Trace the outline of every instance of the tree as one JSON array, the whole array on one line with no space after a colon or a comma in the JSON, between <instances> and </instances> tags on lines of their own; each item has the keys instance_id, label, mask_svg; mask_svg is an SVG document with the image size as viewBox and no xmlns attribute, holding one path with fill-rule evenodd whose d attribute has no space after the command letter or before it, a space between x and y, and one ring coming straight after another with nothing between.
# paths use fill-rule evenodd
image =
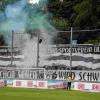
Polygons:
<instances>
[{"instance_id":1,"label":"tree","mask_svg":"<svg viewBox=\"0 0 100 100\"><path fill-rule=\"evenodd\" d=\"M60 30L64 29L62 30L70 29L71 25L72 26L76 29L93 29L100 28L100 1L98 0L63 0L63 2L60 2L60 0L49 0L49 4L48 7L49 11L53 14L53 18L54 26L58 27L56 28ZM78 41L82 41L80 42L82 43L89 40L90 39L96 39L98 36L99 32L85 32L81 34L78 34L80 33L74 34L76 35L72 37L80 40ZM63 35L61 35L60 40L62 41L63 38ZM81 39L78 37L81 36ZM85 41L84 39L85 37Z\"/></svg>"},{"instance_id":2,"label":"tree","mask_svg":"<svg viewBox=\"0 0 100 100\"><path fill-rule=\"evenodd\" d=\"M97 21L98 19L96 15L97 11L97 7L96 2L95 0L83 0L82 2L78 3L75 5L73 7L75 11L76 15L75 19L73 23L74 26L77 26L84 29L90 28L88 29L96 28L97 24Z\"/></svg>"},{"instance_id":3,"label":"tree","mask_svg":"<svg viewBox=\"0 0 100 100\"><path fill-rule=\"evenodd\" d=\"M65 19L61 17L56 18L58 17L56 17L52 19L52 23L56 28L57 29L62 30L66 30L64 29L69 27L68 24L69 23L68 20Z\"/></svg>"},{"instance_id":4,"label":"tree","mask_svg":"<svg viewBox=\"0 0 100 100\"><path fill-rule=\"evenodd\" d=\"M5 44L4 37L3 35L0 35L0 46L4 45Z\"/></svg>"}]
</instances>

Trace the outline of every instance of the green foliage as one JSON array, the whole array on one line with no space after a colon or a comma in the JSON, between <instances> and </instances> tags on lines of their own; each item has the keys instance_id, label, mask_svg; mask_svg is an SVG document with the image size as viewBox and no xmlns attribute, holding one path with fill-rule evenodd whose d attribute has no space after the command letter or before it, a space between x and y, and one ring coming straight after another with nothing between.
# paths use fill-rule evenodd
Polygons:
<instances>
[{"instance_id":1,"label":"green foliage","mask_svg":"<svg viewBox=\"0 0 100 100\"><path fill-rule=\"evenodd\" d=\"M69 25L68 26L72 27L70 26L78 27L80 29L87 29L96 28L100 27L100 24L98 22L100 19L99 20L100 12L100 2L97 2L97 0L63 0L63 2L60 2L60 0L49 0L49 3L48 8L51 13L53 13L55 19L56 19L55 17L60 18L58 17L62 17L62 21L64 19L68 20L69 23L65 22ZM67 28L65 27L64 27L65 29Z\"/></svg>"},{"instance_id":2,"label":"green foliage","mask_svg":"<svg viewBox=\"0 0 100 100\"><path fill-rule=\"evenodd\" d=\"M52 21L53 25L57 28L55 29L64 30L66 30L64 29L69 27L68 24L69 23L68 20L67 20L63 18L54 18Z\"/></svg>"},{"instance_id":3,"label":"green foliage","mask_svg":"<svg viewBox=\"0 0 100 100\"><path fill-rule=\"evenodd\" d=\"M3 35L0 35L0 46L4 45L5 43Z\"/></svg>"},{"instance_id":4,"label":"green foliage","mask_svg":"<svg viewBox=\"0 0 100 100\"><path fill-rule=\"evenodd\" d=\"M48 8L51 13L53 13L53 20L54 24L58 30L63 30L70 29L71 26L76 28L77 29L96 29L100 28L100 1L98 0L63 0L63 2L60 2L60 0L49 0L49 3ZM74 36L73 34L73 39L76 36L79 40L84 42L85 43L87 41L89 43L88 41L94 39L95 41L98 37L97 33L98 34L100 32L87 33L83 32L85 33L81 33L85 35L79 35L78 33ZM63 37L62 35L60 38L61 42L62 41ZM92 36L94 36L95 34L95 37ZM81 36L81 40L80 38ZM85 37L85 41L84 39Z\"/></svg>"},{"instance_id":5,"label":"green foliage","mask_svg":"<svg viewBox=\"0 0 100 100\"><path fill-rule=\"evenodd\" d=\"M100 44L100 36L95 39L91 39L85 42L87 44Z\"/></svg>"},{"instance_id":6,"label":"green foliage","mask_svg":"<svg viewBox=\"0 0 100 100\"><path fill-rule=\"evenodd\" d=\"M91 13L89 6L89 1L88 0L84 0L84 1L78 4L77 4L73 7L76 13L76 17L73 23L75 25L73 26L78 25L79 26L80 25L82 21L86 21L86 19L88 19L90 15L90 11Z\"/></svg>"}]
</instances>

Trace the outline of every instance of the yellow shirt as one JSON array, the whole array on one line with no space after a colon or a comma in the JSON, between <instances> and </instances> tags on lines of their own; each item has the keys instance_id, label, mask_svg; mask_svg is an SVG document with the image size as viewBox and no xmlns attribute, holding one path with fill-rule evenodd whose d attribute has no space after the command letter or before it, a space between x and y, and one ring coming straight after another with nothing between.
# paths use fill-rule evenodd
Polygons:
<instances>
[{"instance_id":1,"label":"yellow shirt","mask_svg":"<svg viewBox=\"0 0 100 100\"><path fill-rule=\"evenodd\" d=\"M66 79L67 82L71 82L72 79L69 75Z\"/></svg>"}]
</instances>

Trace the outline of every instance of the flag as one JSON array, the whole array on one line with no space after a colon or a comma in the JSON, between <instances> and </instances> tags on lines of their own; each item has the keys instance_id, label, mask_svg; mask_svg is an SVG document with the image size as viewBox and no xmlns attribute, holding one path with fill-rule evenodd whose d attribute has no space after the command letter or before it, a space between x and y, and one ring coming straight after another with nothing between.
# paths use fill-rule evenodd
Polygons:
<instances>
[{"instance_id":1,"label":"flag","mask_svg":"<svg viewBox=\"0 0 100 100\"><path fill-rule=\"evenodd\" d=\"M39 43L43 42L42 41L42 39L39 39Z\"/></svg>"}]
</instances>

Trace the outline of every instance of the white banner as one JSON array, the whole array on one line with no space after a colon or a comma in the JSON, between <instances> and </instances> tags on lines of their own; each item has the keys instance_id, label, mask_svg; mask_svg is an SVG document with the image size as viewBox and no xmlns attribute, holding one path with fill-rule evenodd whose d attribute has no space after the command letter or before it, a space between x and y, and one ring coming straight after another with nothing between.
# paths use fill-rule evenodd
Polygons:
<instances>
[{"instance_id":1,"label":"white banner","mask_svg":"<svg viewBox=\"0 0 100 100\"><path fill-rule=\"evenodd\" d=\"M69 75L70 71L68 70L53 70L37 69L9 69L5 68L7 69L0 69L0 79L7 79L22 80L65 80L65 78ZM72 77L73 81L77 81L92 82L100 82L100 71L96 71L90 70L89 71L83 70L71 70Z\"/></svg>"},{"instance_id":2,"label":"white banner","mask_svg":"<svg viewBox=\"0 0 100 100\"><path fill-rule=\"evenodd\" d=\"M100 83L92 83L80 82L74 82L74 89L76 90L80 90L94 92L100 92Z\"/></svg>"},{"instance_id":3,"label":"white banner","mask_svg":"<svg viewBox=\"0 0 100 100\"><path fill-rule=\"evenodd\" d=\"M47 88L47 81L40 81L26 80L13 80L13 87L17 87L26 88Z\"/></svg>"}]
</instances>

